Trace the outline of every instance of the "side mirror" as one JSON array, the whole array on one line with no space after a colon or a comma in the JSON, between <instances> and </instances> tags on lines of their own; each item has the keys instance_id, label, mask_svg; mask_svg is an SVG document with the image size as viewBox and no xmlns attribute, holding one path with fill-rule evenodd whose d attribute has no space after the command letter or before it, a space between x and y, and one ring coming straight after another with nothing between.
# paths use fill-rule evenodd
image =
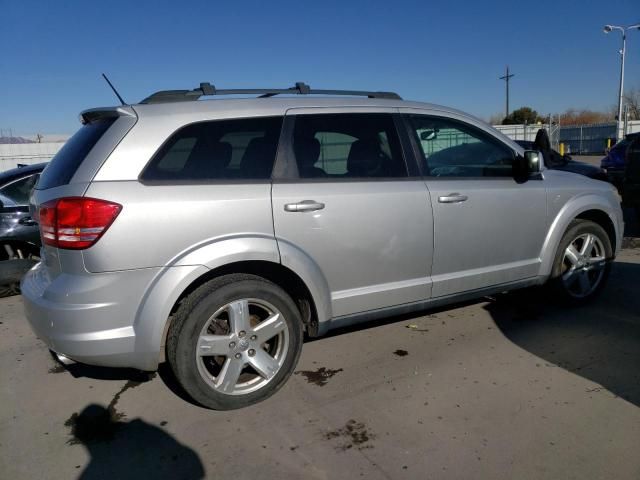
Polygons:
<instances>
[{"instance_id":1,"label":"side mirror","mask_svg":"<svg viewBox=\"0 0 640 480\"><path fill-rule=\"evenodd\" d=\"M539 151L530 150L526 150L523 156L517 154L513 164L513 176L519 183L527 181L531 175L540 172L542 159Z\"/></svg>"},{"instance_id":2,"label":"side mirror","mask_svg":"<svg viewBox=\"0 0 640 480\"><path fill-rule=\"evenodd\" d=\"M532 150L528 150L523 154L527 164L528 173L529 175L539 173L541 169L542 158L540 152Z\"/></svg>"},{"instance_id":3,"label":"side mirror","mask_svg":"<svg viewBox=\"0 0 640 480\"><path fill-rule=\"evenodd\" d=\"M423 141L428 141L436 139L438 130L436 129L432 129L434 130L426 130L420 133L420 139Z\"/></svg>"}]
</instances>

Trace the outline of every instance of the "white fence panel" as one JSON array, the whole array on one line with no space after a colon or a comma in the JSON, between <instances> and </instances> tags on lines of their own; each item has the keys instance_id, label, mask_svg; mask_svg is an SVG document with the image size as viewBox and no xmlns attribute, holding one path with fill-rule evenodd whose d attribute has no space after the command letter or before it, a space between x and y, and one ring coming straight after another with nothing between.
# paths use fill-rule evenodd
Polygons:
<instances>
[{"instance_id":1,"label":"white fence panel","mask_svg":"<svg viewBox=\"0 0 640 480\"><path fill-rule=\"evenodd\" d=\"M640 132L640 120L636 120L634 121L628 121L627 128L627 133L635 133Z\"/></svg>"},{"instance_id":2,"label":"white fence panel","mask_svg":"<svg viewBox=\"0 0 640 480\"><path fill-rule=\"evenodd\" d=\"M492 126L508 137L514 140L519 140L534 141L537 133L540 128L548 129L548 125L544 124L535 124L531 125L496 125Z\"/></svg>"},{"instance_id":3,"label":"white fence panel","mask_svg":"<svg viewBox=\"0 0 640 480\"><path fill-rule=\"evenodd\" d=\"M4 144L0 144L0 171L5 171L9 169L14 168L19 164L34 164L49 161L63 146L65 142L49 142L45 143Z\"/></svg>"}]
</instances>

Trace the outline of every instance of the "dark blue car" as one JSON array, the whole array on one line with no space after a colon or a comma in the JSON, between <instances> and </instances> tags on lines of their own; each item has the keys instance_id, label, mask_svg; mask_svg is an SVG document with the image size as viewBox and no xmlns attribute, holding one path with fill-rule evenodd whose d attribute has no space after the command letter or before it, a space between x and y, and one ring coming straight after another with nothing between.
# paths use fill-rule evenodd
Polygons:
<instances>
[{"instance_id":1,"label":"dark blue car","mask_svg":"<svg viewBox=\"0 0 640 480\"><path fill-rule=\"evenodd\" d=\"M608 176L611 182L620 188L620 185L624 176L625 162L625 157L627 149L633 140L640 138L640 132L626 135L625 138L620 141L610 148L606 156L601 161L601 167L606 170Z\"/></svg>"},{"instance_id":2,"label":"dark blue car","mask_svg":"<svg viewBox=\"0 0 640 480\"><path fill-rule=\"evenodd\" d=\"M573 160L570 155L562 155L555 150L551 150L551 158L544 158L545 167L552 169L565 171L580 174L597 180L608 181L606 173L602 168L584 162ZM516 140L514 141L524 148L530 150L537 150L539 146L536 146L535 142L523 140Z\"/></svg>"},{"instance_id":3,"label":"dark blue car","mask_svg":"<svg viewBox=\"0 0 640 480\"><path fill-rule=\"evenodd\" d=\"M629 207L634 207L640 224L640 135L636 135L630 142L626 152L624 173L621 191L623 205Z\"/></svg>"}]
</instances>

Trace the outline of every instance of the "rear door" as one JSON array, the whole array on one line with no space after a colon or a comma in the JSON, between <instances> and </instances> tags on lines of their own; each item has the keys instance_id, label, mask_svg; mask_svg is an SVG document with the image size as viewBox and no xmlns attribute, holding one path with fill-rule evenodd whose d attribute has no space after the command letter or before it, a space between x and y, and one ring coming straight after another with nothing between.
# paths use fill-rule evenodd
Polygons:
<instances>
[{"instance_id":1,"label":"rear door","mask_svg":"<svg viewBox=\"0 0 640 480\"><path fill-rule=\"evenodd\" d=\"M423 114L419 111L405 116L423 170L433 206L434 228L434 252L432 272L433 287L431 295L435 298L536 277L540 267L540 252L547 232L545 184L542 176L519 184L513 179L512 168L514 150L479 125L448 116Z\"/></svg>"},{"instance_id":2,"label":"rear door","mask_svg":"<svg viewBox=\"0 0 640 480\"><path fill-rule=\"evenodd\" d=\"M392 109L371 111L363 110L333 112L327 109L291 109L285 118L284 132L289 132L281 147L286 166L274 181L272 193L275 233L285 263L285 247L299 250L310 264L317 265L326 279L330 290L334 317L427 299L430 295L433 232L430 200L425 184L419 176L415 165L407 164L396 125L398 120Z\"/></svg>"}]
</instances>

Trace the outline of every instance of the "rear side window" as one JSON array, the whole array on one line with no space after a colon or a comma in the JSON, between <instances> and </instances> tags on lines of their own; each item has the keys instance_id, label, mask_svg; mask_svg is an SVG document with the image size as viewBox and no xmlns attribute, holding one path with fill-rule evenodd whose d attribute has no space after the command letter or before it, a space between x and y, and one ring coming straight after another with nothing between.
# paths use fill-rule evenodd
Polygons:
<instances>
[{"instance_id":1,"label":"rear side window","mask_svg":"<svg viewBox=\"0 0 640 480\"><path fill-rule=\"evenodd\" d=\"M407 169L393 119L390 114L382 113L338 113L340 114L296 115L293 139L293 152L297 167L299 178L309 178L337 180L343 178L394 178L407 176Z\"/></svg>"},{"instance_id":2,"label":"rear side window","mask_svg":"<svg viewBox=\"0 0 640 480\"><path fill-rule=\"evenodd\" d=\"M282 122L282 117L261 117L263 118L240 119L200 122L185 126L173 134L153 157L139 178L144 181L204 181L234 179L252 179L257 180L270 178L275 159Z\"/></svg>"},{"instance_id":3,"label":"rear side window","mask_svg":"<svg viewBox=\"0 0 640 480\"><path fill-rule=\"evenodd\" d=\"M63 185L68 184L71 179L86 156L112 124L116 121L115 117L92 122L84 125L71 137L52 159L50 163L44 171L38 183L37 188L42 190L57 187Z\"/></svg>"},{"instance_id":4,"label":"rear side window","mask_svg":"<svg viewBox=\"0 0 640 480\"><path fill-rule=\"evenodd\" d=\"M390 114L350 114L340 114L296 115L293 141L293 149L300 178L332 179L349 178L386 178L407 177L407 171L393 119Z\"/></svg>"}]
</instances>

